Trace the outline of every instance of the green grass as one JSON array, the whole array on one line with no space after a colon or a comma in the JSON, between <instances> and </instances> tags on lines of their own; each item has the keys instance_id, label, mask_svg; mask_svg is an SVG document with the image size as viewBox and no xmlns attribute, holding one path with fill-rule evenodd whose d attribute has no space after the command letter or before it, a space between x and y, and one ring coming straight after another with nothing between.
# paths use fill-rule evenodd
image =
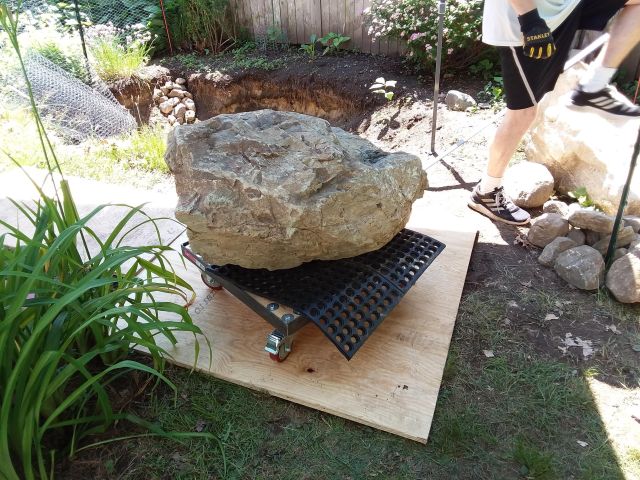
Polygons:
<instances>
[{"instance_id":1,"label":"green grass","mask_svg":"<svg viewBox=\"0 0 640 480\"><path fill-rule=\"evenodd\" d=\"M62 167L66 174L80 176L113 183L132 183L142 186L151 186L165 179L168 171L164 158L166 147L166 133L160 126L152 127L146 126L131 133L105 140L96 139L85 142L79 145L66 145L54 139ZM39 145L36 129L28 113L20 108L0 112L0 135L14 140L1 146L22 166L46 168L45 160ZM0 154L0 171L14 168L14 164L4 154Z\"/></svg>"},{"instance_id":2,"label":"green grass","mask_svg":"<svg viewBox=\"0 0 640 480\"><path fill-rule=\"evenodd\" d=\"M135 42L126 46L122 45L117 38L97 39L90 48L91 54L94 61L94 66L99 76L106 81L114 81L122 79L128 79L137 75L146 64L149 58L150 50L148 46L140 42Z\"/></svg>"}]
</instances>

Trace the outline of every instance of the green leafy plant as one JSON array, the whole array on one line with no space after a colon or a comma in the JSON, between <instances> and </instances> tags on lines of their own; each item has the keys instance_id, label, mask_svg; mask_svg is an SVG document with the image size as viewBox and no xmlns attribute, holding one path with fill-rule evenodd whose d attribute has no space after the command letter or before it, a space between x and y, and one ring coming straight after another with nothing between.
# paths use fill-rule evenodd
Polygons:
<instances>
[{"instance_id":1,"label":"green leafy plant","mask_svg":"<svg viewBox=\"0 0 640 480\"><path fill-rule=\"evenodd\" d=\"M128 79L137 75L146 64L149 58L150 52L150 48L147 44L140 42L134 42L125 46L118 37L106 37L104 38L96 38L90 48L91 53L94 60L95 68L99 76L106 81L113 81L121 79Z\"/></svg>"},{"instance_id":2,"label":"green leafy plant","mask_svg":"<svg viewBox=\"0 0 640 480\"><path fill-rule=\"evenodd\" d=\"M83 82L89 84L91 80L84 59L78 56L64 52L59 46L52 42L48 42L34 47L35 51L62 69Z\"/></svg>"},{"instance_id":3,"label":"green leafy plant","mask_svg":"<svg viewBox=\"0 0 640 480\"><path fill-rule=\"evenodd\" d=\"M394 96L394 92L387 90L391 88L395 88L397 81L393 80L386 80L382 77L378 77L375 81L375 83L368 88L374 92L372 93L383 95L388 101L392 100Z\"/></svg>"},{"instance_id":4,"label":"green leafy plant","mask_svg":"<svg viewBox=\"0 0 640 480\"><path fill-rule=\"evenodd\" d=\"M349 41L351 37L341 35L333 32L329 32L329 33L319 39L320 43L325 47L323 51L322 55L329 54L337 53L341 45Z\"/></svg>"},{"instance_id":5,"label":"green leafy plant","mask_svg":"<svg viewBox=\"0 0 640 480\"><path fill-rule=\"evenodd\" d=\"M469 70L473 75L481 77L484 80L488 80L497 76L496 74L499 68L494 62L489 59L485 58L474 64L469 67Z\"/></svg>"},{"instance_id":6,"label":"green leafy plant","mask_svg":"<svg viewBox=\"0 0 640 480\"><path fill-rule=\"evenodd\" d=\"M302 44L300 47L300 51L302 51L306 54L311 58L315 58L316 54L316 44L318 40L318 36L316 34L312 34L310 37L310 43L308 44Z\"/></svg>"},{"instance_id":7,"label":"green leafy plant","mask_svg":"<svg viewBox=\"0 0 640 480\"><path fill-rule=\"evenodd\" d=\"M489 103L496 109L500 109L504 104L504 84L502 76L494 76L492 80L487 83L482 91L478 93L479 100Z\"/></svg>"},{"instance_id":8,"label":"green leafy plant","mask_svg":"<svg viewBox=\"0 0 640 480\"><path fill-rule=\"evenodd\" d=\"M372 0L370 7L365 12L365 20L369 27L368 34L375 38L385 37L403 40L407 45L407 57L421 67L432 68L436 58L438 30L438 0ZM485 58L497 63L495 49L490 49L481 43L480 35L482 22L483 0L452 0L447 3L444 21L444 31L443 70L463 70Z\"/></svg>"},{"instance_id":9,"label":"green leafy plant","mask_svg":"<svg viewBox=\"0 0 640 480\"><path fill-rule=\"evenodd\" d=\"M58 454L73 455L87 437L106 430L114 421L127 420L148 428L151 434L168 435L156 426L133 415L116 411L109 400L109 388L132 372L139 372L175 388L162 372L168 353L156 339L163 338L171 344L177 343L175 332L202 333L192 322L186 307L193 298L192 288L174 272L168 256L173 249L162 244L156 220L147 216L140 207L130 207L105 240L96 234L90 224L107 206L103 204L84 216L80 215L37 109L18 43L18 12L12 12L4 2L0 2L0 23L16 53L27 87L31 107L53 192L49 195L32 179L39 196L35 204L12 202L24 219L22 228L0 219L4 233L0 234L0 477L8 480L50 478ZM159 244L135 247L127 246L127 238L145 226L152 226L156 232ZM151 366L128 358L133 347L143 347L149 354ZM203 434L170 434L176 437L204 436ZM195 338L195 354L197 359L200 343ZM60 175L60 182L53 182L54 174ZM180 299L182 305L167 300Z\"/></svg>"},{"instance_id":10,"label":"green leafy plant","mask_svg":"<svg viewBox=\"0 0 640 480\"><path fill-rule=\"evenodd\" d=\"M575 191L568 192L568 196L576 200L581 207L586 208L596 208L596 204L592 200L587 191L586 187L581 187L574 190Z\"/></svg>"}]
</instances>

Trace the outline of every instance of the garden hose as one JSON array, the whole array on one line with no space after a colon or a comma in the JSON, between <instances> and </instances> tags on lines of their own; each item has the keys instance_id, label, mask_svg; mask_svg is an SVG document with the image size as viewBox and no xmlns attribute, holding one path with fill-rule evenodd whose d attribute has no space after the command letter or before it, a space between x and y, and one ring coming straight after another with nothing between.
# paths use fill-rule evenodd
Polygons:
<instances>
[{"instance_id":1,"label":"garden hose","mask_svg":"<svg viewBox=\"0 0 640 480\"><path fill-rule=\"evenodd\" d=\"M613 258L615 252L618 234L627 200L637 160L640 150L640 128L639 130L630 165L627 179L623 189L621 199L619 204L618 211L605 258L605 267L607 272L613 262Z\"/></svg>"}]
</instances>

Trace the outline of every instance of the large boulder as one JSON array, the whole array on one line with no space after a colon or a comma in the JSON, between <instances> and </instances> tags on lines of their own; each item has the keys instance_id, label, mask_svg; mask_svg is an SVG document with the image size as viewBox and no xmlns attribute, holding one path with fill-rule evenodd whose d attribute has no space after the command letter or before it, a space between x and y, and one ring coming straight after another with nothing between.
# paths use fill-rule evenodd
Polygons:
<instances>
[{"instance_id":1,"label":"large boulder","mask_svg":"<svg viewBox=\"0 0 640 480\"><path fill-rule=\"evenodd\" d=\"M333 127L326 120L290 112L262 110L251 112L220 115L193 125L177 127L169 135L166 161L175 177L179 199L175 217L187 225L189 239L194 250L212 264L234 264L249 268L280 269L294 267L309 260L346 258L377 249L389 242L406 224L414 201L422 196L427 183L419 158L405 153L386 153L364 139Z\"/></svg>"},{"instance_id":2,"label":"large boulder","mask_svg":"<svg viewBox=\"0 0 640 480\"><path fill-rule=\"evenodd\" d=\"M630 253L622 256L614 261L606 276L606 285L618 301L625 303L635 303L640 302L640 253Z\"/></svg>"},{"instance_id":3,"label":"large boulder","mask_svg":"<svg viewBox=\"0 0 640 480\"><path fill-rule=\"evenodd\" d=\"M604 280L605 266L604 260L599 252L591 247L584 245L566 250L558 255L555 264L555 269L559 276L572 285L578 288L586 290L596 290L601 286Z\"/></svg>"},{"instance_id":4,"label":"large boulder","mask_svg":"<svg viewBox=\"0 0 640 480\"><path fill-rule=\"evenodd\" d=\"M567 107L566 94L574 87L586 67L582 64L570 69L561 76L554 91L546 95L540 103L538 115L531 130L531 139L526 146L526 153L528 160L546 165L554 176L556 191L566 194L581 187L585 187L591 199L607 213L616 213L620 198L627 176L634 145L638 135L639 122L625 117L605 116L589 109L575 109ZM635 175L632 183L626 211L630 214L640 215L640 175Z\"/></svg>"}]
</instances>

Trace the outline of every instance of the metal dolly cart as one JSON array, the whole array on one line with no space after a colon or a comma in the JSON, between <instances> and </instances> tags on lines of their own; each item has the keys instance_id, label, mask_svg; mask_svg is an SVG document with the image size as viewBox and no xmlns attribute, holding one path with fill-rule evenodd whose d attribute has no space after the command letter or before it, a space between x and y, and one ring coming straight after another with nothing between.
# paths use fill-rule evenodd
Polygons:
<instances>
[{"instance_id":1,"label":"metal dolly cart","mask_svg":"<svg viewBox=\"0 0 640 480\"><path fill-rule=\"evenodd\" d=\"M224 288L275 328L268 336L265 349L274 361L284 361L292 350L294 334L309 322L313 322L349 361L442 251L446 245L428 236L405 228L386 245L378 250L346 259L309 262L294 268L281 270L249 269L233 265L210 265L189 247L189 241L182 245L182 254L200 270L202 280L208 287L218 290Z\"/></svg>"}]
</instances>

